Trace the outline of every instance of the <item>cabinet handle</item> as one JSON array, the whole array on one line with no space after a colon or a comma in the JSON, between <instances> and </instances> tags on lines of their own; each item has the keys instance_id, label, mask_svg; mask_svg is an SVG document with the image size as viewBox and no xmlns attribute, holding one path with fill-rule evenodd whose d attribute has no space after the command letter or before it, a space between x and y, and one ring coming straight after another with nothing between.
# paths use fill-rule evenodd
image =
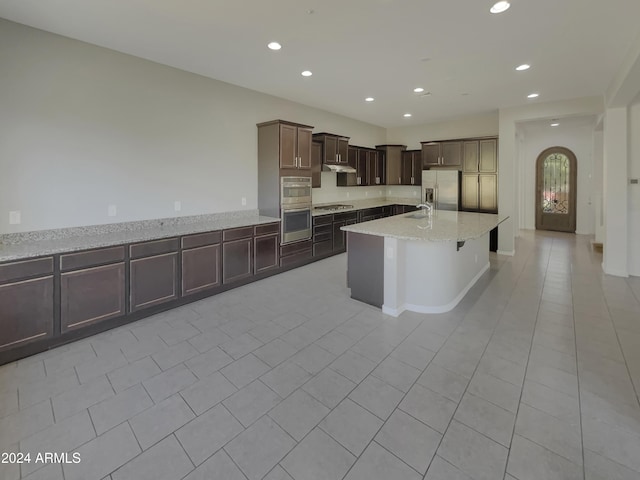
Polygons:
<instances>
[{"instance_id":1,"label":"cabinet handle","mask_svg":"<svg viewBox=\"0 0 640 480\"><path fill-rule=\"evenodd\" d=\"M380 177L376 177L376 184L380 184Z\"/></svg>"},{"instance_id":2,"label":"cabinet handle","mask_svg":"<svg viewBox=\"0 0 640 480\"><path fill-rule=\"evenodd\" d=\"M401 177L399 177L398 181L399 179L398 184L402 184Z\"/></svg>"},{"instance_id":3,"label":"cabinet handle","mask_svg":"<svg viewBox=\"0 0 640 480\"><path fill-rule=\"evenodd\" d=\"M361 183L361 177L357 177L357 184L360 185Z\"/></svg>"},{"instance_id":4,"label":"cabinet handle","mask_svg":"<svg viewBox=\"0 0 640 480\"><path fill-rule=\"evenodd\" d=\"M414 177L411 177L411 183L413 186L414 182Z\"/></svg>"}]
</instances>

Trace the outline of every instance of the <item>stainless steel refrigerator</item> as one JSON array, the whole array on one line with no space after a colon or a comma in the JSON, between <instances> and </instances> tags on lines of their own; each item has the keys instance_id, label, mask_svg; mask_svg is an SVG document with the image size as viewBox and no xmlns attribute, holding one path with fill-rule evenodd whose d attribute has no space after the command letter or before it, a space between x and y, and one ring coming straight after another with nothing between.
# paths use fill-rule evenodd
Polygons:
<instances>
[{"instance_id":1,"label":"stainless steel refrigerator","mask_svg":"<svg viewBox=\"0 0 640 480\"><path fill-rule=\"evenodd\" d=\"M422 177L423 201L432 203L436 209L457 211L459 207L461 175L459 171L455 170L422 170Z\"/></svg>"}]
</instances>

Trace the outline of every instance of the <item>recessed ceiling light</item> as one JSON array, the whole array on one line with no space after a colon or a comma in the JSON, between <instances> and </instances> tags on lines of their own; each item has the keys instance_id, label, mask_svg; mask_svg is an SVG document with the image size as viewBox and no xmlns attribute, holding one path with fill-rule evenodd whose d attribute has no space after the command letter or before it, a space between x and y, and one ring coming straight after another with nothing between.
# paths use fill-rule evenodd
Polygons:
<instances>
[{"instance_id":1,"label":"recessed ceiling light","mask_svg":"<svg viewBox=\"0 0 640 480\"><path fill-rule=\"evenodd\" d=\"M374 98L372 97L369 97L365 98L365 101L368 102L373 102L374 100Z\"/></svg>"},{"instance_id":2,"label":"recessed ceiling light","mask_svg":"<svg viewBox=\"0 0 640 480\"><path fill-rule=\"evenodd\" d=\"M490 12L495 14L504 12L505 11L510 7L510 3L507 1L499 1L493 5L490 10Z\"/></svg>"},{"instance_id":3,"label":"recessed ceiling light","mask_svg":"<svg viewBox=\"0 0 640 480\"><path fill-rule=\"evenodd\" d=\"M282 47L280 43L273 41L275 42L271 42L267 45L269 49L274 50L280 50Z\"/></svg>"},{"instance_id":4,"label":"recessed ceiling light","mask_svg":"<svg viewBox=\"0 0 640 480\"><path fill-rule=\"evenodd\" d=\"M523 64L517 67L516 68L517 71L524 71L529 69L530 67L531 66L527 64Z\"/></svg>"},{"instance_id":5,"label":"recessed ceiling light","mask_svg":"<svg viewBox=\"0 0 640 480\"><path fill-rule=\"evenodd\" d=\"M403 116L407 118L412 116L412 114L410 113L405 113Z\"/></svg>"},{"instance_id":6,"label":"recessed ceiling light","mask_svg":"<svg viewBox=\"0 0 640 480\"><path fill-rule=\"evenodd\" d=\"M540 95L537 93L532 93L528 95L527 98L534 99L532 98L536 98Z\"/></svg>"},{"instance_id":7,"label":"recessed ceiling light","mask_svg":"<svg viewBox=\"0 0 640 480\"><path fill-rule=\"evenodd\" d=\"M306 71L301 72L301 75L307 77L311 76L312 74L312 72L308 70L304 70Z\"/></svg>"},{"instance_id":8,"label":"recessed ceiling light","mask_svg":"<svg viewBox=\"0 0 640 480\"><path fill-rule=\"evenodd\" d=\"M552 121L554 122L550 124L550 126L555 127L559 126L559 123L556 121Z\"/></svg>"},{"instance_id":9,"label":"recessed ceiling light","mask_svg":"<svg viewBox=\"0 0 640 480\"><path fill-rule=\"evenodd\" d=\"M416 87L418 88L414 88L413 90L415 93L419 93L424 92L424 88L420 87Z\"/></svg>"}]
</instances>

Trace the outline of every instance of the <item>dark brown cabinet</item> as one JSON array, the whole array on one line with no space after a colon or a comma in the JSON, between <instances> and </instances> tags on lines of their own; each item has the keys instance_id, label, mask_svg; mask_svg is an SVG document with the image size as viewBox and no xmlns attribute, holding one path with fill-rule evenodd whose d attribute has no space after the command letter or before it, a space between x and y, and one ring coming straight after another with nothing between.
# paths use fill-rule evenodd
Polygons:
<instances>
[{"instance_id":1,"label":"dark brown cabinet","mask_svg":"<svg viewBox=\"0 0 640 480\"><path fill-rule=\"evenodd\" d=\"M318 142L322 145L322 161L326 164L348 164L348 157L349 137L326 133L318 133L313 135L313 141Z\"/></svg>"},{"instance_id":2,"label":"dark brown cabinet","mask_svg":"<svg viewBox=\"0 0 640 480\"><path fill-rule=\"evenodd\" d=\"M130 261L130 311L133 312L177 299L178 297L177 280L178 258L177 252L173 252Z\"/></svg>"},{"instance_id":3,"label":"dark brown cabinet","mask_svg":"<svg viewBox=\"0 0 640 480\"><path fill-rule=\"evenodd\" d=\"M402 152L402 185L421 185L422 165L422 150L410 150Z\"/></svg>"},{"instance_id":4,"label":"dark brown cabinet","mask_svg":"<svg viewBox=\"0 0 640 480\"><path fill-rule=\"evenodd\" d=\"M333 253L345 251L346 247L346 233L340 229L342 226L358 223L358 212L352 211L353 212L338 213L333 215Z\"/></svg>"},{"instance_id":5,"label":"dark brown cabinet","mask_svg":"<svg viewBox=\"0 0 640 480\"><path fill-rule=\"evenodd\" d=\"M375 150L370 150L368 153L368 185L385 185L385 176L384 161L382 153Z\"/></svg>"},{"instance_id":6,"label":"dark brown cabinet","mask_svg":"<svg viewBox=\"0 0 640 480\"><path fill-rule=\"evenodd\" d=\"M50 256L46 258L8 263L0 266L0 352L11 350L35 341L51 338L54 333L54 289L53 260Z\"/></svg>"},{"instance_id":7,"label":"dark brown cabinet","mask_svg":"<svg viewBox=\"0 0 640 480\"><path fill-rule=\"evenodd\" d=\"M284 123L280 123L279 127L280 141L280 168L285 169L296 169L311 170L311 145L312 131L310 127Z\"/></svg>"},{"instance_id":8,"label":"dark brown cabinet","mask_svg":"<svg viewBox=\"0 0 640 480\"><path fill-rule=\"evenodd\" d=\"M278 267L279 265L279 252L280 242L279 231L280 223L273 223L254 227L254 243L253 247L254 257L254 274L262 273Z\"/></svg>"},{"instance_id":9,"label":"dark brown cabinet","mask_svg":"<svg viewBox=\"0 0 640 480\"><path fill-rule=\"evenodd\" d=\"M311 161L311 166L312 188L321 188L322 157L322 144L318 142L312 142Z\"/></svg>"},{"instance_id":10,"label":"dark brown cabinet","mask_svg":"<svg viewBox=\"0 0 640 480\"><path fill-rule=\"evenodd\" d=\"M497 140L494 139L479 140L479 156L478 169L479 173L497 173L498 168L497 159Z\"/></svg>"},{"instance_id":11,"label":"dark brown cabinet","mask_svg":"<svg viewBox=\"0 0 640 480\"><path fill-rule=\"evenodd\" d=\"M222 278L223 284L228 284L251 277L253 273L253 227L243 227L239 228L231 229L223 231L222 257L223 259L222 272Z\"/></svg>"},{"instance_id":12,"label":"dark brown cabinet","mask_svg":"<svg viewBox=\"0 0 640 480\"><path fill-rule=\"evenodd\" d=\"M61 284L60 286L61 328L62 333L87 326L114 318L126 315L125 288L125 246L90 250L83 252L60 255Z\"/></svg>"},{"instance_id":13,"label":"dark brown cabinet","mask_svg":"<svg viewBox=\"0 0 640 480\"><path fill-rule=\"evenodd\" d=\"M463 142L463 167L461 201L461 208L468 211L476 211L493 213L497 211L497 195L498 191L497 176L498 163L497 158L497 139L493 138L474 139Z\"/></svg>"},{"instance_id":14,"label":"dark brown cabinet","mask_svg":"<svg viewBox=\"0 0 640 480\"><path fill-rule=\"evenodd\" d=\"M221 232L217 231L186 236L181 238L182 254L182 295L185 296L204 291L218 288L221 284Z\"/></svg>"},{"instance_id":15,"label":"dark brown cabinet","mask_svg":"<svg viewBox=\"0 0 640 480\"><path fill-rule=\"evenodd\" d=\"M443 166L460 167L462 164L463 150L463 141L446 141L444 142L422 142L422 154L423 168L437 166Z\"/></svg>"},{"instance_id":16,"label":"dark brown cabinet","mask_svg":"<svg viewBox=\"0 0 640 480\"><path fill-rule=\"evenodd\" d=\"M313 244L313 250L312 254L314 257L326 255L333 252L333 214L326 214L328 215L317 216L313 218L313 234L312 238Z\"/></svg>"},{"instance_id":17,"label":"dark brown cabinet","mask_svg":"<svg viewBox=\"0 0 640 480\"><path fill-rule=\"evenodd\" d=\"M379 145L375 148L383 153L385 169L385 185L402 185L402 152L406 151L406 146L402 145Z\"/></svg>"}]
</instances>

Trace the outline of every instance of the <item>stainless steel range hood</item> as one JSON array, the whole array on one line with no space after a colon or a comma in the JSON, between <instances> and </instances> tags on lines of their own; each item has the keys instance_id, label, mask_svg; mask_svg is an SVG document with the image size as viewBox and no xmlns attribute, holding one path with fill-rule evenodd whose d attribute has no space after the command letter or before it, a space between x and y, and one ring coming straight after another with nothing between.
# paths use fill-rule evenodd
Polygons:
<instances>
[{"instance_id":1,"label":"stainless steel range hood","mask_svg":"<svg viewBox=\"0 0 640 480\"><path fill-rule=\"evenodd\" d=\"M322 171L328 171L340 173L356 173L356 169L348 165L344 165L324 164L323 162Z\"/></svg>"}]
</instances>

